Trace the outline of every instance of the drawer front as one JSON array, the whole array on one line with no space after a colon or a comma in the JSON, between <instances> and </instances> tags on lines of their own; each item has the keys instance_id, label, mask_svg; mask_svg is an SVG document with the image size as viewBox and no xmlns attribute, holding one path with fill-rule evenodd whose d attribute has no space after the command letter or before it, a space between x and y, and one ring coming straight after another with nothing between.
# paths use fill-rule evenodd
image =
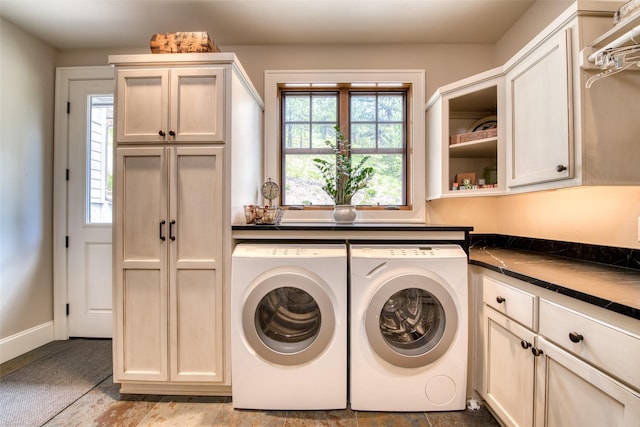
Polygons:
<instances>
[{"instance_id":1,"label":"drawer front","mask_svg":"<svg viewBox=\"0 0 640 427\"><path fill-rule=\"evenodd\" d=\"M618 378L636 390L640 390L640 365L638 357L640 353L640 338L630 333L593 318L581 314L562 306L542 299L540 300L539 333L566 350L572 353L602 370Z\"/></svg>"},{"instance_id":2,"label":"drawer front","mask_svg":"<svg viewBox=\"0 0 640 427\"><path fill-rule=\"evenodd\" d=\"M530 329L536 330L535 314L536 312L536 296L511 286L488 277L483 277L483 299L484 303Z\"/></svg>"}]
</instances>

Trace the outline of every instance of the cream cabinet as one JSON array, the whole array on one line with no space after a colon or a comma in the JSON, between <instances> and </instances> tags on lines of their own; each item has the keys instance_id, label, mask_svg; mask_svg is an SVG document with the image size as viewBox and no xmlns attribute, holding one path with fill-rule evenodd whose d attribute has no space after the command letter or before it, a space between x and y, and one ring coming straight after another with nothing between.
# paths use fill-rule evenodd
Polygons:
<instances>
[{"instance_id":1,"label":"cream cabinet","mask_svg":"<svg viewBox=\"0 0 640 427\"><path fill-rule=\"evenodd\" d=\"M125 380L222 382L224 378L223 317L222 204L224 147L181 147L137 147L116 149L116 207L116 222L117 226L115 294L118 338L115 381Z\"/></svg>"},{"instance_id":2,"label":"cream cabinet","mask_svg":"<svg viewBox=\"0 0 640 427\"><path fill-rule=\"evenodd\" d=\"M582 50L603 33L611 29L613 25L611 17L617 6L611 2L576 2L503 66L506 77L506 149L507 192L524 192L585 185L639 185L640 171L632 159L640 158L640 148L635 137L640 130L637 118L640 114L640 105L636 100L640 94L640 74L633 72L622 73L599 81L588 89L586 81L599 70L582 69Z\"/></svg>"},{"instance_id":3,"label":"cream cabinet","mask_svg":"<svg viewBox=\"0 0 640 427\"><path fill-rule=\"evenodd\" d=\"M223 141L224 132L224 116L223 112L224 92L224 69L216 66L200 67L148 68L120 69L117 75L117 110L119 114L116 130L116 138L119 143L205 142Z\"/></svg>"},{"instance_id":4,"label":"cream cabinet","mask_svg":"<svg viewBox=\"0 0 640 427\"><path fill-rule=\"evenodd\" d=\"M121 384L121 393L227 395L231 394L230 319L230 265L233 246L231 223L244 221L243 204L257 203L257 190L262 180L261 160L263 103L234 54L212 54L115 55L109 58L116 68L116 140L114 182L114 290L114 382Z\"/></svg>"},{"instance_id":5,"label":"cream cabinet","mask_svg":"<svg viewBox=\"0 0 640 427\"><path fill-rule=\"evenodd\" d=\"M625 427L635 426L640 418L640 371L636 356L640 350L640 322L565 297L559 298L553 293L518 280L509 278L502 280L480 268L472 268L473 281L480 289L476 289L476 317L481 319L477 332L475 351L478 372L475 378L476 389L500 420L507 426L528 426L543 427L576 425L597 427L602 425Z\"/></svg>"},{"instance_id":6,"label":"cream cabinet","mask_svg":"<svg viewBox=\"0 0 640 427\"><path fill-rule=\"evenodd\" d=\"M533 426L535 379L533 357L530 351L535 342L535 333L492 309L487 307L484 311L484 324L486 333L485 348L485 380L484 397L494 412L507 426Z\"/></svg>"},{"instance_id":7,"label":"cream cabinet","mask_svg":"<svg viewBox=\"0 0 640 427\"><path fill-rule=\"evenodd\" d=\"M504 80L500 69L495 69L469 78L441 88L431 97L426 106L427 136L427 199L503 194L504 190L504 138L502 126L504 122ZM465 189L464 179L471 180Z\"/></svg>"},{"instance_id":8,"label":"cream cabinet","mask_svg":"<svg viewBox=\"0 0 640 427\"><path fill-rule=\"evenodd\" d=\"M640 131L640 104L636 101L640 93L640 72L627 71L599 80L589 88L585 88L588 78L601 71L592 64L585 65L585 56L592 51L590 43L602 44L599 37L606 32L611 40L622 33L611 30L613 13L619 5L614 2L589 2L577 1L559 16L502 66L439 88L426 104L427 130L427 195L428 199L519 193L585 185L639 185L640 169L636 164L640 154L637 136ZM474 121L492 114L496 116L498 128L495 138L457 143L453 137L469 130ZM494 163L496 187L465 191L453 190L456 174L468 172L486 180L483 168Z\"/></svg>"},{"instance_id":9,"label":"cream cabinet","mask_svg":"<svg viewBox=\"0 0 640 427\"><path fill-rule=\"evenodd\" d=\"M572 123L573 123L571 74L571 30L567 29L558 33L539 47L524 60L515 66L506 76L506 93L508 117L506 121L506 131L508 136L507 153L507 184L510 188L564 179L575 176L576 165L573 159L574 145Z\"/></svg>"}]
</instances>

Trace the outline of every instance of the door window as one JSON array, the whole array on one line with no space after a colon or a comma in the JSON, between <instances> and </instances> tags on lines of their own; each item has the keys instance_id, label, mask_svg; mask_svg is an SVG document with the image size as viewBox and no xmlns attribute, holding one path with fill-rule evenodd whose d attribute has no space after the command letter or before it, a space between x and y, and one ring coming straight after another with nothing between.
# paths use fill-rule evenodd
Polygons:
<instances>
[{"instance_id":1,"label":"door window","mask_svg":"<svg viewBox=\"0 0 640 427\"><path fill-rule=\"evenodd\" d=\"M87 155L86 178L88 194L87 200L88 224L94 224L112 223L113 162L113 96L92 95L88 97L89 107L87 149Z\"/></svg>"}]
</instances>

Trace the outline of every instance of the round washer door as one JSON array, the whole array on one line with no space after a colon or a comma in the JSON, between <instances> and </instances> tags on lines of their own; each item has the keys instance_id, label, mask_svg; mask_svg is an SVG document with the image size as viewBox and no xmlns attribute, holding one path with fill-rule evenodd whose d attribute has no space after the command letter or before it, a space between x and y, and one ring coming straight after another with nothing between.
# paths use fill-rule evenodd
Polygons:
<instances>
[{"instance_id":1,"label":"round washer door","mask_svg":"<svg viewBox=\"0 0 640 427\"><path fill-rule=\"evenodd\" d=\"M430 275L426 272L395 275L382 283L374 294L365 313L365 330L372 349L383 359L396 366L410 368L425 366L441 357L450 347L456 334L458 323L458 314L451 294L436 275Z\"/></svg>"},{"instance_id":2,"label":"round washer door","mask_svg":"<svg viewBox=\"0 0 640 427\"><path fill-rule=\"evenodd\" d=\"M330 343L334 333L336 319L327 284L313 273L291 267L273 270L262 275L254 282L242 308L242 328L248 343L257 354L270 362L282 365L298 365L311 361L323 352Z\"/></svg>"}]
</instances>

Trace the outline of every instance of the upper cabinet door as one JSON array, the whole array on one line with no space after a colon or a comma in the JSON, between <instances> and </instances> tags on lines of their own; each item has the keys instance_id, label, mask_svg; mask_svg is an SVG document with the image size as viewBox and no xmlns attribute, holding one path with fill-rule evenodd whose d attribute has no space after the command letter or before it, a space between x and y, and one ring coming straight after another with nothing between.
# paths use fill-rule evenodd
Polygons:
<instances>
[{"instance_id":1,"label":"upper cabinet door","mask_svg":"<svg viewBox=\"0 0 640 427\"><path fill-rule=\"evenodd\" d=\"M118 116L116 120L116 134L117 142L133 143L137 142L146 143L166 142L168 129L169 69L141 69L139 70L118 70L117 75L117 106Z\"/></svg>"},{"instance_id":2,"label":"upper cabinet door","mask_svg":"<svg viewBox=\"0 0 640 427\"><path fill-rule=\"evenodd\" d=\"M177 68L171 70L171 90L169 131L170 139L179 142L211 142L224 140L224 68L209 68L187 69Z\"/></svg>"},{"instance_id":3,"label":"upper cabinet door","mask_svg":"<svg viewBox=\"0 0 640 427\"><path fill-rule=\"evenodd\" d=\"M149 68L140 70L118 70L117 85L117 143L162 143L185 142L219 142L224 140L224 68Z\"/></svg>"},{"instance_id":4,"label":"upper cabinet door","mask_svg":"<svg viewBox=\"0 0 640 427\"><path fill-rule=\"evenodd\" d=\"M507 183L510 188L567 179L574 176L573 153L574 149L573 132L571 50L571 29L558 33L539 47L507 74Z\"/></svg>"}]
</instances>

